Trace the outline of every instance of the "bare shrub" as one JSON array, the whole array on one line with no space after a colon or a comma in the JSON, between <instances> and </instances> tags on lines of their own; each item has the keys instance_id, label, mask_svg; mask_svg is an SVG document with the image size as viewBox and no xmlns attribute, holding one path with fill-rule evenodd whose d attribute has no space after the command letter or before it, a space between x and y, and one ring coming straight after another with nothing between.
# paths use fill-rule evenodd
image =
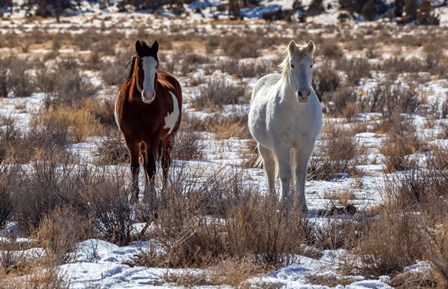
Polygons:
<instances>
[{"instance_id":1,"label":"bare shrub","mask_svg":"<svg viewBox=\"0 0 448 289\"><path fill-rule=\"evenodd\" d=\"M88 124L85 124L90 126L97 123L103 127L103 128L115 130L117 129L117 124L115 118L114 110L115 104L115 98L108 98L110 99L101 100L95 99L91 100L89 99L84 102L83 107L79 110L86 110L92 116L95 121Z\"/></svg>"},{"instance_id":2,"label":"bare shrub","mask_svg":"<svg viewBox=\"0 0 448 289\"><path fill-rule=\"evenodd\" d=\"M111 172L104 168L84 179L84 184L88 189L81 193L83 203L87 204L91 223L92 223L95 230L101 238L121 246L129 244L131 240L131 231L135 212L129 198L131 192L126 186L126 175L117 168ZM152 212L144 212L148 214Z\"/></svg>"},{"instance_id":3,"label":"bare shrub","mask_svg":"<svg viewBox=\"0 0 448 289\"><path fill-rule=\"evenodd\" d=\"M328 134L324 134L321 138L321 144L318 146L319 154L311 158L308 170L310 180L311 179L324 180L329 180L346 175L352 176L359 173L355 167L362 162L365 151L365 147L352 135L341 129L339 129L333 126L333 127Z\"/></svg>"},{"instance_id":4,"label":"bare shrub","mask_svg":"<svg viewBox=\"0 0 448 289\"><path fill-rule=\"evenodd\" d=\"M8 73L9 61L4 59L5 58L0 58L0 97L8 97L9 92L10 90L8 77Z\"/></svg>"},{"instance_id":5,"label":"bare shrub","mask_svg":"<svg viewBox=\"0 0 448 289\"><path fill-rule=\"evenodd\" d=\"M444 172L442 171L448 170L448 148L445 146L441 146L435 145L431 147L432 155L433 156L429 159L430 163L429 165L430 165L437 169L438 170Z\"/></svg>"},{"instance_id":6,"label":"bare shrub","mask_svg":"<svg viewBox=\"0 0 448 289\"><path fill-rule=\"evenodd\" d=\"M353 58L349 59L345 58L339 58L336 62L335 68L343 71L346 73L348 81L353 85L358 85L361 79L362 78L366 78L371 76L370 72L372 68L367 60L363 58Z\"/></svg>"},{"instance_id":7,"label":"bare shrub","mask_svg":"<svg viewBox=\"0 0 448 289\"><path fill-rule=\"evenodd\" d=\"M0 59L0 72L2 72L0 79L0 97L6 97L10 96L19 97L28 97L37 90L35 80L29 72L32 67L32 63L26 61L13 56L6 59Z\"/></svg>"},{"instance_id":8,"label":"bare shrub","mask_svg":"<svg viewBox=\"0 0 448 289\"><path fill-rule=\"evenodd\" d=\"M201 181L193 175L188 175L184 169L183 173L170 180L171 186L167 196L167 206L159 214L157 230L151 234L162 247L164 254L158 258L154 258L154 252L147 254L143 253L135 259L135 264L150 266L177 267L198 267L214 265L223 259L242 260L249 258L258 264L272 265L287 264L293 261L293 255L298 249L297 244L307 241L311 227L299 212L288 211L284 208L276 209L275 202L252 191L242 189L241 182L241 176L237 174L217 174ZM185 177L191 181L185 183Z\"/></svg>"},{"instance_id":9,"label":"bare shrub","mask_svg":"<svg viewBox=\"0 0 448 289\"><path fill-rule=\"evenodd\" d=\"M218 264L208 268L206 273L204 272L186 272L176 273L170 272L164 276L165 282L172 283L179 285L188 287L199 286L214 286L225 285L230 286L233 288L237 288L249 286L248 279L267 271L265 267L259 264L246 260L224 260L219 263Z\"/></svg>"},{"instance_id":10,"label":"bare shrub","mask_svg":"<svg viewBox=\"0 0 448 289\"><path fill-rule=\"evenodd\" d=\"M349 86L340 87L334 91L330 94L328 94L329 98L327 101L326 106L328 113L337 117L344 117L348 119L352 119L358 111L357 104L358 94L355 87Z\"/></svg>"},{"instance_id":11,"label":"bare shrub","mask_svg":"<svg viewBox=\"0 0 448 289\"><path fill-rule=\"evenodd\" d=\"M127 148L124 143L122 139L120 131L117 129L108 131L107 135L102 136L97 146L95 163L99 165L118 164L122 163L127 162L129 158L129 154Z\"/></svg>"},{"instance_id":12,"label":"bare shrub","mask_svg":"<svg viewBox=\"0 0 448 289\"><path fill-rule=\"evenodd\" d=\"M230 36L225 36L220 39L220 46L226 56L237 59L246 58L255 58L259 56L259 53L256 39L251 37L242 37L235 35Z\"/></svg>"},{"instance_id":13,"label":"bare shrub","mask_svg":"<svg viewBox=\"0 0 448 289\"><path fill-rule=\"evenodd\" d=\"M195 97L192 101L192 105L197 109L212 108L212 109L219 108L226 104L239 104L241 99L244 99L244 95L245 91L243 86L229 83L223 79L213 78L208 80L205 85L200 87L198 92Z\"/></svg>"},{"instance_id":14,"label":"bare shrub","mask_svg":"<svg viewBox=\"0 0 448 289\"><path fill-rule=\"evenodd\" d=\"M404 73L404 72L411 73L417 73L423 71L427 71L427 67L424 67L423 63L420 59L413 57L415 58L396 57L395 57L384 60L380 66L380 69L387 72Z\"/></svg>"},{"instance_id":15,"label":"bare shrub","mask_svg":"<svg viewBox=\"0 0 448 289\"><path fill-rule=\"evenodd\" d=\"M241 61L234 59L230 59L228 60L222 61L218 63L218 68L222 71L239 78L251 78L256 77L258 78L268 73L273 70L274 65L267 61L255 61L257 62L251 61L252 62Z\"/></svg>"},{"instance_id":16,"label":"bare shrub","mask_svg":"<svg viewBox=\"0 0 448 289\"><path fill-rule=\"evenodd\" d=\"M63 264L70 260L70 255L68 253L75 251L76 243L83 239L87 239L89 230L85 220L72 208L68 207L63 207L61 208L56 208L45 216L41 222L37 233L38 239L41 245L45 248L47 261L51 264L58 265Z\"/></svg>"},{"instance_id":17,"label":"bare shrub","mask_svg":"<svg viewBox=\"0 0 448 289\"><path fill-rule=\"evenodd\" d=\"M90 82L86 78L82 76L79 70L79 64L76 60L70 59L64 59L58 63L57 66L54 70L46 69L40 70L38 73L38 81L41 91L47 94L49 98L47 102L51 103L60 104L67 106L79 106L86 97L94 96L98 89Z\"/></svg>"},{"instance_id":18,"label":"bare shrub","mask_svg":"<svg viewBox=\"0 0 448 289\"><path fill-rule=\"evenodd\" d=\"M242 160L243 160L241 164L239 165L243 168L254 168L256 164L258 157L257 148L257 144L254 140L250 139L248 139L244 146L239 150L239 155Z\"/></svg>"},{"instance_id":19,"label":"bare shrub","mask_svg":"<svg viewBox=\"0 0 448 289\"><path fill-rule=\"evenodd\" d=\"M397 120L392 120L396 125L392 124L392 128L389 129L388 136L384 140L379 150L384 156L385 172L391 172L410 169L416 165L415 161L408 157L410 155L421 150L425 147L422 141L416 133L415 126L408 122L405 125L396 123L402 118L398 118Z\"/></svg>"},{"instance_id":20,"label":"bare shrub","mask_svg":"<svg viewBox=\"0 0 448 289\"><path fill-rule=\"evenodd\" d=\"M22 250L30 248L28 246L20 245L12 239L12 240L5 239L0 242L0 278L0 288L2 288L2 282L5 276L12 275L29 270L29 268L32 262L26 257Z\"/></svg>"},{"instance_id":21,"label":"bare shrub","mask_svg":"<svg viewBox=\"0 0 448 289\"><path fill-rule=\"evenodd\" d=\"M18 167L12 164L8 164L0 163L0 229L6 224L6 222L11 220L13 210L14 206L13 201L13 194L15 192L11 189L15 186Z\"/></svg>"},{"instance_id":22,"label":"bare shrub","mask_svg":"<svg viewBox=\"0 0 448 289\"><path fill-rule=\"evenodd\" d=\"M329 66L326 65L319 68L314 74L314 80L316 87L316 93L320 99L328 100L333 92L341 85L340 79L336 71Z\"/></svg>"},{"instance_id":23,"label":"bare shrub","mask_svg":"<svg viewBox=\"0 0 448 289\"><path fill-rule=\"evenodd\" d=\"M416 92L417 91L415 87L411 87L388 84L380 84L382 85L377 85L368 91L367 96L363 100L362 106L373 112L380 112L389 117L395 113L406 113L410 114L415 112L418 107L422 104L422 100Z\"/></svg>"},{"instance_id":24,"label":"bare shrub","mask_svg":"<svg viewBox=\"0 0 448 289\"><path fill-rule=\"evenodd\" d=\"M202 150L203 146L200 135L197 131L193 129L187 119L184 117L179 130L176 135L174 142L173 148L173 159L184 160L197 160L203 158L203 154Z\"/></svg>"},{"instance_id":25,"label":"bare shrub","mask_svg":"<svg viewBox=\"0 0 448 289\"><path fill-rule=\"evenodd\" d=\"M108 85L114 85L118 86L125 81L127 74L126 64L130 61L131 57L128 53L121 53L116 56L116 60L114 61L103 62L102 65L101 75L104 81Z\"/></svg>"},{"instance_id":26,"label":"bare shrub","mask_svg":"<svg viewBox=\"0 0 448 289\"><path fill-rule=\"evenodd\" d=\"M448 202L446 201L448 180L446 174L430 163L426 169L413 169L409 172L397 175L386 180L387 199L378 216L365 230L366 234L360 240L357 250L362 261L361 273L375 275L395 273L401 272L405 266L409 266L419 260L431 259L435 268L440 274L442 280L430 279L437 288L442 288L447 281L446 272L448 261L446 246L446 227L447 221L445 212L448 208Z\"/></svg>"},{"instance_id":27,"label":"bare shrub","mask_svg":"<svg viewBox=\"0 0 448 289\"><path fill-rule=\"evenodd\" d=\"M319 46L318 52L324 56L326 58L335 59L339 58L343 56L343 52L340 46L333 42L325 41Z\"/></svg>"},{"instance_id":28,"label":"bare shrub","mask_svg":"<svg viewBox=\"0 0 448 289\"><path fill-rule=\"evenodd\" d=\"M32 233L38 228L43 217L54 209L66 205L73 205L75 208L78 202L76 192L79 187L78 182L82 169L71 166L74 161L74 157L64 150L54 147L52 150L42 151L40 157L34 160L31 165L32 170L24 171L17 175L18 181L17 185L13 188L14 217L24 232Z\"/></svg>"},{"instance_id":29,"label":"bare shrub","mask_svg":"<svg viewBox=\"0 0 448 289\"><path fill-rule=\"evenodd\" d=\"M15 123L14 119L10 117L0 118L0 125L2 125L0 132L0 163L6 159L11 156L10 153L10 149L22 136L20 132Z\"/></svg>"}]
</instances>

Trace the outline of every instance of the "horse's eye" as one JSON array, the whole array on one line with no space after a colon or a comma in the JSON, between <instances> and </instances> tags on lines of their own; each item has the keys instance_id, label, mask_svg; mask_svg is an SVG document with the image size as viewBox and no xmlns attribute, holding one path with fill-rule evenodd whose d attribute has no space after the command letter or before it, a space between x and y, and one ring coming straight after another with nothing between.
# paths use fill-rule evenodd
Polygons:
<instances>
[{"instance_id":1,"label":"horse's eye","mask_svg":"<svg viewBox=\"0 0 448 289\"><path fill-rule=\"evenodd\" d=\"M294 64L291 64L291 68L294 68L295 67Z\"/></svg>"},{"instance_id":2,"label":"horse's eye","mask_svg":"<svg viewBox=\"0 0 448 289\"><path fill-rule=\"evenodd\" d=\"M310 67L311 69L313 66L313 64L311 64Z\"/></svg>"}]
</instances>

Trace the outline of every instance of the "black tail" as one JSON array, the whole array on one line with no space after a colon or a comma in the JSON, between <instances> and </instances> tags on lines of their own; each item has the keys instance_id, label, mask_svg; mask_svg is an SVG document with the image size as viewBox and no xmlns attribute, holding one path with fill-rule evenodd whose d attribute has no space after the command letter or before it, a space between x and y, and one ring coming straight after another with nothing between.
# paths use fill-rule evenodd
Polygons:
<instances>
[{"instance_id":1,"label":"black tail","mask_svg":"<svg viewBox=\"0 0 448 289\"><path fill-rule=\"evenodd\" d=\"M163 152L163 148L162 141L159 142L158 151L158 161L161 161L162 156Z\"/></svg>"}]
</instances>

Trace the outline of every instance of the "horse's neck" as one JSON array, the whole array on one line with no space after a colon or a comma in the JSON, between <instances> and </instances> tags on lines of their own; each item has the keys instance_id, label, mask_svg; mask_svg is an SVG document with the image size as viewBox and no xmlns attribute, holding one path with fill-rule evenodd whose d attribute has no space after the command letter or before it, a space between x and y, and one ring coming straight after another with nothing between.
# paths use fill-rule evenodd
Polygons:
<instances>
[{"instance_id":1,"label":"horse's neck","mask_svg":"<svg viewBox=\"0 0 448 289\"><path fill-rule=\"evenodd\" d=\"M127 95L127 97L129 101L133 101L136 97L140 96L141 93L138 87L138 86L137 82L135 78L133 78L129 80Z\"/></svg>"},{"instance_id":2,"label":"horse's neck","mask_svg":"<svg viewBox=\"0 0 448 289\"><path fill-rule=\"evenodd\" d=\"M296 99L295 95L296 93L296 89L292 86L290 80L289 82L288 76L282 76L279 81L280 81L279 87L279 91L282 98L282 102L289 103L293 105L296 104Z\"/></svg>"}]
</instances>

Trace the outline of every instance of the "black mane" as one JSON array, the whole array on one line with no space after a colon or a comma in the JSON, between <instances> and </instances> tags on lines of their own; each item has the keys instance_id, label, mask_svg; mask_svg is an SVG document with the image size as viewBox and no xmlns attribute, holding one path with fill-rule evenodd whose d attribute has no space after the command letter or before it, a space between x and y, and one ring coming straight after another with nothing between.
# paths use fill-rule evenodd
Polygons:
<instances>
[{"instance_id":1,"label":"black mane","mask_svg":"<svg viewBox=\"0 0 448 289\"><path fill-rule=\"evenodd\" d=\"M134 66L135 64L136 59L136 55L134 54L131 59L126 66L126 67L130 69L129 70L127 80L131 80L133 77Z\"/></svg>"}]
</instances>

